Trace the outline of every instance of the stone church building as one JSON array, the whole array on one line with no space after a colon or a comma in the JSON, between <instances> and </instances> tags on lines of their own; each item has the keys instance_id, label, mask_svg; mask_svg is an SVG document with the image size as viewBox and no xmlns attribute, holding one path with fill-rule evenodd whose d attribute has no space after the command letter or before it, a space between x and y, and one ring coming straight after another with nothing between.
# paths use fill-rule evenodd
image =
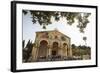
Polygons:
<instances>
[{"instance_id":1,"label":"stone church building","mask_svg":"<svg viewBox=\"0 0 100 73\"><path fill-rule=\"evenodd\" d=\"M32 50L32 61L49 61L54 60L52 61L57 60L65 60L69 57L72 57L71 41L71 38L66 35L65 35L57 30L53 30L51 31L44 31L36 32L36 36L34 44L35 42L35 44Z\"/></svg>"}]
</instances>

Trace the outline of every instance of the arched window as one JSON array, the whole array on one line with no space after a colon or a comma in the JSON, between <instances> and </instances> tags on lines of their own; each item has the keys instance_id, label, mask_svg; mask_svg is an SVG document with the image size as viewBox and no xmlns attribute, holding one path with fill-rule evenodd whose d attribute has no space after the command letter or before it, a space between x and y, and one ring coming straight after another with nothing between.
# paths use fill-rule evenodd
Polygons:
<instances>
[{"instance_id":1,"label":"arched window","mask_svg":"<svg viewBox=\"0 0 100 73\"><path fill-rule=\"evenodd\" d=\"M61 40L64 41L66 41L66 38L63 36L61 36Z\"/></svg>"},{"instance_id":2,"label":"arched window","mask_svg":"<svg viewBox=\"0 0 100 73\"><path fill-rule=\"evenodd\" d=\"M58 42L53 42L53 48L58 48Z\"/></svg>"},{"instance_id":3,"label":"arched window","mask_svg":"<svg viewBox=\"0 0 100 73\"><path fill-rule=\"evenodd\" d=\"M63 43L63 46L66 47L67 45L67 43Z\"/></svg>"},{"instance_id":4,"label":"arched window","mask_svg":"<svg viewBox=\"0 0 100 73\"><path fill-rule=\"evenodd\" d=\"M55 38L56 39L59 37L56 35Z\"/></svg>"},{"instance_id":5,"label":"arched window","mask_svg":"<svg viewBox=\"0 0 100 73\"><path fill-rule=\"evenodd\" d=\"M48 43L48 42L44 40L43 39L40 43L41 46L49 44Z\"/></svg>"}]
</instances>

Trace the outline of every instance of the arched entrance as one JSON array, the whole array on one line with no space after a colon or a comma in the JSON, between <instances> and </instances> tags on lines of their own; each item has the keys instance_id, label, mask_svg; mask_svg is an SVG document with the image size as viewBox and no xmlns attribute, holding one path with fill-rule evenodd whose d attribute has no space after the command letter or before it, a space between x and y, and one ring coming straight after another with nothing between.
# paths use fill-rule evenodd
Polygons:
<instances>
[{"instance_id":1,"label":"arched entrance","mask_svg":"<svg viewBox=\"0 0 100 73\"><path fill-rule=\"evenodd\" d=\"M52 52L51 50L51 52L52 56L56 56L58 53L58 42L53 42Z\"/></svg>"},{"instance_id":2,"label":"arched entrance","mask_svg":"<svg viewBox=\"0 0 100 73\"><path fill-rule=\"evenodd\" d=\"M38 52L38 58L46 58L47 52L48 46L47 48L48 42L44 40L43 39L40 43L39 49Z\"/></svg>"}]
</instances>

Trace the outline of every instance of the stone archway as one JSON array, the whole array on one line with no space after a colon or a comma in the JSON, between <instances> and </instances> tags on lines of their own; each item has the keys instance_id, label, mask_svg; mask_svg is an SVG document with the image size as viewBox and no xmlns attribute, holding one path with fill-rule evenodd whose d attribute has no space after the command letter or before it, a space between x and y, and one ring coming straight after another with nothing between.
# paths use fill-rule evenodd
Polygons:
<instances>
[{"instance_id":1,"label":"stone archway","mask_svg":"<svg viewBox=\"0 0 100 73\"><path fill-rule=\"evenodd\" d=\"M58 44L59 46L58 42L53 42L52 49L51 53L53 56L58 55Z\"/></svg>"},{"instance_id":2,"label":"stone archway","mask_svg":"<svg viewBox=\"0 0 100 73\"><path fill-rule=\"evenodd\" d=\"M47 54L48 46L47 48L48 42L46 40L42 40L41 42L40 40L40 45L38 51L38 58L46 58Z\"/></svg>"}]
</instances>

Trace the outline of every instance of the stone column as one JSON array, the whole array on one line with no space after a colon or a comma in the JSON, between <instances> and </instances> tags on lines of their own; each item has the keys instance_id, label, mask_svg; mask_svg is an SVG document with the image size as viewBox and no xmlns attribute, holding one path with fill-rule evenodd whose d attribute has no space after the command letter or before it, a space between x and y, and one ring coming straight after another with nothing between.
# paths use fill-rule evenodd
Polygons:
<instances>
[{"instance_id":1,"label":"stone column","mask_svg":"<svg viewBox=\"0 0 100 73\"><path fill-rule=\"evenodd\" d=\"M39 47L37 45L36 49L35 60L37 60L38 56Z\"/></svg>"},{"instance_id":2,"label":"stone column","mask_svg":"<svg viewBox=\"0 0 100 73\"><path fill-rule=\"evenodd\" d=\"M35 47L33 47L32 52L32 60L35 61L36 59L37 52L37 48Z\"/></svg>"},{"instance_id":3,"label":"stone column","mask_svg":"<svg viewBox=\"0 0 100 73\"><path fill-rule=\"evenodd\" d=\"M71 38L69 41L69 57L72 57L72 53L71 42Z\"/></svg>"},{"instance_id":4,"label":"stone column","mask_svg":"<svg viewBox=\"0 0 100 73\"><path fill-rule=\"evenodd\" d=\"M59 47L58 52L59 55L62 56L62 48Z\"/></svg>"},{"instance_id":5,"label":"stone column","mask_svg":"<svg viewBox=\"0 0 100 73\"><path fill-rule=\"evenodd\" d=\"M65 49L66 53L65 54L66 58L68 55L68 51L67 53L68 49L67 51L68 47L66 45Z\"/></svg>"}]
</instances>

